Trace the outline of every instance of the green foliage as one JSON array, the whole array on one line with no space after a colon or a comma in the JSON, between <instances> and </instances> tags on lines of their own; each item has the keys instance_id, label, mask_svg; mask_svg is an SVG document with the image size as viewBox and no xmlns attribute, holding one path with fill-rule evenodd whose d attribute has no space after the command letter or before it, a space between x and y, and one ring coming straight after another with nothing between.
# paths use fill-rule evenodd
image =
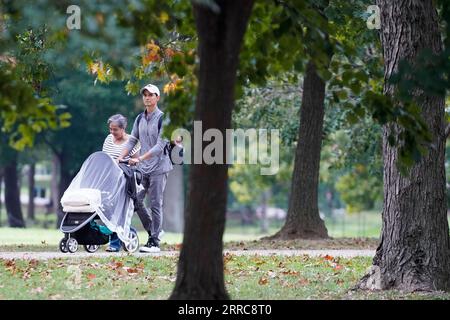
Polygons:
<instances>
[{"instance_id":1,"label":"green foliage","mask_svg":"<svg viewBox=\"0 0 450 320\"><path fill-rule=\"evenodd\" d=\"M376 201L381 201L383 197L382 180L375 176L370 174L368 168L361 164L357 164L352 171L340 177L336 183L336 189L340 194L341 199L345 202L347 212L351 213L354 212L360 212L363 210L373 209Z\"/></svg>"},{"instance_id":2,"label":"green foliage","mask_svg":"<svg viewBox=\"0 0 450 320\"><path fill-rule=\"evenodd\" d=\"M69 123L70 115L65 113L58 114L56 106L52 105L48 98L39 98L34 95L34 89L28 84L20 79L15 69L8 65L0 63L0 86L1 90L0 103L0 123L3 133L9 135L9 144L18 150L33 146L35 135L45 130L67 127Z\"/></svg>"},{"instance_id":3,"label":"green foliage","mask_svg":"<svg viewBox=\"0 0 450 320\"><path fill-rule=\"evenodd\" d=\"M233 165L229 170L229 186L236 204L231 204L232 207L245 205L256 206L261 203L261 197L264 192L270 192L270 204L287 209L288 200L287 195L290 189L290 183L295 146L298 134L300 97L298 85L292 85L287 82L273 81L263 88L249 88L245 90L242 98L238 100L236 105L237 109L233 114L233 127L246 130L250 128L273 129L278 129L280 134L279 157L279 171L276 175L270 176L261 175L260 169L264 165L258 164L247 164Z\"/></svg>"},{"instance_id":4,"label":"green foliage","mask_svg":"<svg viewBox=\"0 0 450 320\"><path fill-rule=\"evenodd\" d=\"M126 89L129 94L137 94L140 87L149 82L157 83L162 87L163 97L162 104L166 116L170 121L163 134L168 137L173 130L179 127L189 127L193 121L194 99L197 89L197 80L195 76L198 62L196 56L197 39L195 31L195 25L190 1L172 1L168 3L160 1L152 1L148 0L138 4L134 1L125 1L124 5L115 9L120 27L131 28L135 43L140 48L139 53L132 56L132 67L125 72L128 80Z\"/></svg>"},{"instance_id":5,"label":"green foliage","mask_svg":"<svg viewBox=\"0 0 450 320\"><path fill-rule=\"evenodd\" d=\"M4 25L6 29L5 46L0 53L2 58L0 62L0 85L1 89L0 104L0 125L3 132L9 136L9 143L13 148L20 150L33 145L36 135L43 131L67 127L69 123L70 115L66 113L61 113L48 96L43 84L50 74L50 64L46 62L44 56L53 47L53 41L48 41L48 29L44 26L36 29L30 28L20 33L14 31L8 14L1 14L6 21ZM10 50L6 51L10 45Z\"/></svg>"},{"instance_id":6,"label":"green foliage","mask_svg":"<svg viewBox=\"0 0 450 320\"><path fill-rule=\"evenodd\" d=\"M350 210L359 211L365 208L369 209L382 198L382 142L381 127L368 114L354 123L347 122L347 113L352 111L328 106L325 118L324 129L326 136L323 142L320 167L320 178L321 184L326 186L331 190L337 190L339 198ZM360 191L368 189L374 191L364 194L364 198L358 198Z\"/></svg>"},{"instance_id":7,"label":"green foliage","mask_svg":"<svg viewBox=\"0 0 450 320\"><path fill-rule=\"evenodd\" d=\"M114 114L120 113L128 118L128 126L126 131L129 133L135 118L140 111L139 102L128 97L124 89L124 82L116 81L112 81L108 85L99 83L95 86L92 85L89 75L80 71L78 72L72 72L70 75L62 73L55 79L59 91L51 96L54 101L65 108L64 110L72 115L72 126L58 131L47 133L45 137L46 142L51 146L54 152L64 158L65 164L65 168L70 174L74 174L78 169L87 156L93 152L101 150L105 138L109 133L107 123L107 119Z\"/></svg>"}]
</instances>

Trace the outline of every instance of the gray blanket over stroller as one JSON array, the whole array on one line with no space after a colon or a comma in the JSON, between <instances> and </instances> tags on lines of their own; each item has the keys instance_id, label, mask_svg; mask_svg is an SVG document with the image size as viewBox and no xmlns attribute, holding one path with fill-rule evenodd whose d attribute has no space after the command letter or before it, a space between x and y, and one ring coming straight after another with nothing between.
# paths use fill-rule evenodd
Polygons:
<instances>
[{"instance_id":1,"label":"gray blanket over stroller","mask_svg":"<svg viewBox=\"0 0 450 320\"><path fill-rule=\"evenodd\" d=\"M127 194L126 185L126 178L116 162L107 154L103 152L95 152L86 159L81 168L62 197L61 202L63 206L72 200L76 202L76 198L82 196L83 192L87 193L87 197L80 197L84 199L91 197L94 191L101 196L98 201L92 200L90 204L103 222L111 231L116 232L119 238L126 243L130 241L129 237L131 221L134 210L133 202Z\"/></svg>"}]
</instances>

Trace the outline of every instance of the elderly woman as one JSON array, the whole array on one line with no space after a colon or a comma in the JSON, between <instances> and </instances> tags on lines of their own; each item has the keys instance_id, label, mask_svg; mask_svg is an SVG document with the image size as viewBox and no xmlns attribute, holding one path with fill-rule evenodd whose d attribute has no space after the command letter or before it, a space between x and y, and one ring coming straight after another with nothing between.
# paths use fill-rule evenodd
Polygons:
<instances>
[{"instance_id":1,"label":"elderly woman","mask_svg":"<svg viewBox=\"0 0 450 320\"><path fill-rule=\"evenodd\" d=\"M117 114L110 117L107 122L109 127L110 134L106 137L103 146L102 151L108 154L114 159L116 159L120 156L123 149L126 145L128 141L131 136L126 133L127 120L122 114ZM110 240L110 245L106 250L109 252L120 252L121 242L116 233L113 233ZM135 147L131 151L123 160L128 160L131 158L135 158L139 156L140 145L138 142Z\"/></svg>"},{"instance_id":2,"label":"elderly woman","mask_svg":"<svg viewBox=\"0 0 450 320\"><path fill-rule=\"evenodd\" d=\"M110 155L113 159L117 159L120 155L123 149L131 136L126 133L127 120L122 114L117 114L112 116L108 119L108 123L109 129L110 134L106 137L104 142L102 151ZM138 157L138 152L140 149L140 144L138 143L124 159L125 160Z\"/></svg>"}]
</instances>

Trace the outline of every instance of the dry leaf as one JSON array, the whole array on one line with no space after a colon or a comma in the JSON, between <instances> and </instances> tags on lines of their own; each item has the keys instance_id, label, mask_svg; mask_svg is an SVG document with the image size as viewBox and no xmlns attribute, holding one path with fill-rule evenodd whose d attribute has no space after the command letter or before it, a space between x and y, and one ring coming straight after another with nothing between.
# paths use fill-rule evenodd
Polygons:
<instances>
[{"instance_id":1,"label":"dry leaf","mask_svg":"<svg viewBox=\"0 0 450 320\"><path fill-rule=\"evenodd\" d=\"M302 279L299 279L298 283L302 285L307 285L309 284L309 280L305 278L300 278Z\"/></svg>"},{"instance_id":2,"label":"dry leaf","mask_svg":"<svg viewBox=\"0 0 450 320\"><path fill-rule=\"evenodd\" d=\"M31 293L35 294L38 293L42 293L43 291L44 290L40 287L38 287L33 289L32 288Z\"/></svg>"},{"instance_id":3,"label":"dry leaf","mask_svg":"<svg viewBox=\"0 0 450 320\"><path fill-rule=\"evenodd\" d=\"M87 274L87 278L90 280L92 280L96 278L96 275L94 274L89 273L91 274Z\"/></svg>"}]
</instances>

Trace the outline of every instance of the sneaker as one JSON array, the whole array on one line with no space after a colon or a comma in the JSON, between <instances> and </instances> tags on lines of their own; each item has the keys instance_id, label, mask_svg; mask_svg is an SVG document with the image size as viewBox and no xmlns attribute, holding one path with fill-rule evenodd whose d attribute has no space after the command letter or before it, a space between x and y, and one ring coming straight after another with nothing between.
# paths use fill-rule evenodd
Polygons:
<instances>
[{"instance_id":1,"label":"sneaker","mask_svg":"<svg viewBox=\"0 0 450 320\"><path fill-rule=\"evenodd\" d=\"M108 252L119 252L120 250L120 248L116 248L116 247L109 246L106 250Z\"/></svg>"},{"instance_id":2,"label":"sneaker","mask_svg":"<svg viewBox=\"0 0 450 320\"><path fill-rule=\"evenodd\" d=\"M140 252L153 253L161 252L158 244L151 238L150 238L145 246L140 247Z\"/></svg>"}]
</instances>

